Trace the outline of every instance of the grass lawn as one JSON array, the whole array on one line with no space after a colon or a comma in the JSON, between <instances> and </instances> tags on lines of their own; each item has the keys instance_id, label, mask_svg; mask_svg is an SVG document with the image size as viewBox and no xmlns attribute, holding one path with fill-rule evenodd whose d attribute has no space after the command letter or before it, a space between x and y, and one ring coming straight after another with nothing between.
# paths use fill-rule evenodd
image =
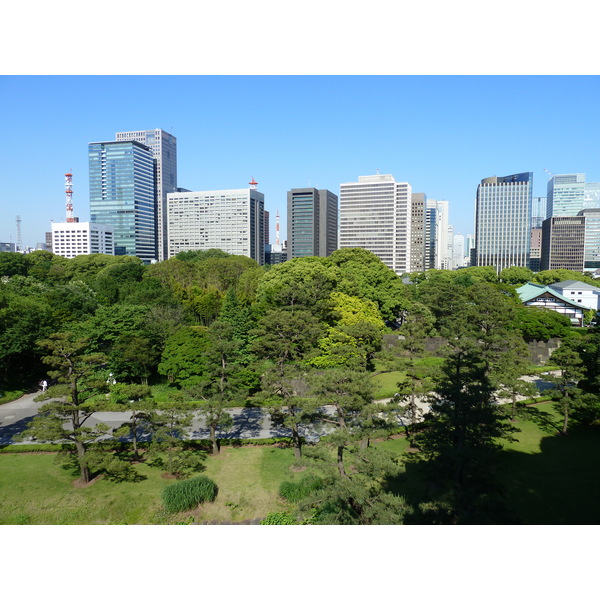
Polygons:
<instances>
[{"instance_id":1,"label":"grass lawn","mask_svg":"<svg viewBox=\"0 0 600 600\"><path fill-rule=\"evenodd\" d=\"M265 517L268 513L286 510L285 502L278 498L277 491L281 482L298 480L307 473L293 471L293 450L267 446L252 447L223 447L220 456L207 458L203 473L215 481L219 487L217 499L192 511L169 516L162 507L161 490L174 481L161 478L161 470L141 464L134 467L147 478L143 481L115 483L102 477L86 488L73 487L75 475L56 464L54 454L0 454L0 524L167 524L210 521L240 521ZM600 524L600 428L573 428L567 436L560 436L556 430L560 419L549 403L527 408L515 425L520 429L515 442L505 442L501 457L504 464L502 469L508 508L525 524ZM427 486L423 478L427 472L409 463L405 474L390 482L390 490L415 500ZM402 455L409 446L403 437L380 442L387 449Z\"/></svg>"}]
</instances>

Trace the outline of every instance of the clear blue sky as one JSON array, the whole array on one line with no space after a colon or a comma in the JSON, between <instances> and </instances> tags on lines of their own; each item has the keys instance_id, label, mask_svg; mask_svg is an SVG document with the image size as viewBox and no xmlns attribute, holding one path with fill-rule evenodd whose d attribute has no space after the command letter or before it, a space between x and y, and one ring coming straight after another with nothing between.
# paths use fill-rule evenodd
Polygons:
<instances>
[{"instance_id":1,"label":"clear blue sky","mask_svg":"<svg viewBox=\"0 0 600 600\"><path fill-rule=\"evenodd\" d=\"M548 173L586 172L588 181L600 181L600 114L598 107L600 80L599 76L299 76L50 76L0 76L0 110L3 117L3 143L1 147L2 183L0 187L0 242L16 241L16 216L21 215L23 244L42 242L52 220L65 220L64 174L72 169L75 213L82 220L89 219L87 143L114 139L116 131L161 128L175 135L178 141L178 186L194 190L243 188L254 177L265 196L265 208L270 211L272 240L276 210L280 211L283 240L286 236L286 191L294 187L314 186L338 193L340 183L356 181L359 176L380 172L411 183L413 191L450 203L450 222L458 233L473 233L474 194L483 177L529 171L534 172L534 195L545 195Z\"/></svg>"}]
</instances>

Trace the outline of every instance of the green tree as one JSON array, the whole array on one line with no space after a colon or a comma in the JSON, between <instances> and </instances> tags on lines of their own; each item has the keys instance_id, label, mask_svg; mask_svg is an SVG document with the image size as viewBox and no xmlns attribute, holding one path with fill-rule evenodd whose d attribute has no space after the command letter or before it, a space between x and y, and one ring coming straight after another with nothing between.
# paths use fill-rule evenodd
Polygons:
<instances>
[{"instance_id":1,"label":"green tree","mask_svg":"<svg viewBox=\"0 0 600 600\"><path fill-rule=\"evenodd\" d=\"M319 407L318 419L325 428L326 440L320 444L334 447L336 454L334 461L341 477L348 477L344 461L344 452L349 446L364 445L370 436L384 432L391 424L385 417L386 407L383 405L373 405L373 393L371 377L367 374L343 369L332 369L323 374L315 374L310 382L311 394L315 400L314 408ZM320 451L319 456L325 460L326 454ZM316 453L310 453L314 457Z\"/></svg>"},{"instance_id":2,"label":"green tree","mask_svg":"<svg viewBox=\"0 0 600 600\"><path fill-rule=\"evenodd\" d=\"M139 444L145 432L144 424L147 424L150 418L150 412L157 407L151 396L152 394L151 389L146 385L137 385L117 383L110 387L110 400L122 409L132 412L129 420L117 428L113 430L113 435L118 438L130 438L133 446L133 457L136 461L140 459L139 450Z\"/></svg>"},{"instance_id":3,"label":"green tree","mask_svg":"<svg viewBox=\"0 0 600 600\"><path fill-rule=\"evenodd\" d=\"M504 269L500 272L499 277L500 281L512 285L519 285L524 284L533 280L534 274L530 268L513 266Z\"/></svg>"},{"instance_id":4,"label":"green tree","mask_svg":"<svg viewBox=\"0 0 600 600\"><path fill-rule=\"evenodd\" d=\"M425 418L426 428L417 437L417 442L425 457L434 463L438 471L457 490L487 481L500 448L499 439L509 437L513 429L506 421L506 416L495 403L493 395L494 390L489 378L487 361L478 345L466 339L456 342L444 364L440 378L436 383L430 411Z\"/></svg>"},{"instance_id":5,"label":"green tree","mask_svg":"<svg viewBox=\"0 0 600 600\"><path fill-rule=\"evenodd\" d=\"M148 447L147 454L153 466L165 468L166 472L178 478L183 478L203 468L204 454L191 449L187 448L188 429L192 425L193 413L179 393L173 396L170 403L166 407L150 412L144 425L148 428L151 436L151 441Z\"/></svg>"},{"instance_id":6,"label":"green tree","mask_svg":"<svg viewBox=\"0 0 600 600\"><path fill-rule=\"evenodd\" d=\"M206 366L206 377L187 392L193 397L202 399L203 403L199 409L200 415L204 418L209 429L209 436L212 447L212 453L216 456L220 451L220 441L217 437L217 431L232 428L233 420L228 410L243 400L243 388L235 377L235 373L240 367L235 361L239 347L239 343L233 339L233 327L227 323L215 321L208 330L209 344L205 354Z\"/></svg>"},{"instance_id":7,"label":"green tree","mask_svg":"<svg viewBox=\"0 0 600 600\"><path fill-rule=\"evenodd\" d=\"M515 310L514 315L513 327L518 330L526 341L530 341L537 340L546 341L552 338L563 338L569 335L572 329L570 319L565 315L552 310L539 307L518 306Z\"/></svg>"},{"instance_id":8,"label":"green tree","mask_svg":"<svg viewBox=\"0 0 600 600\"><path fill-rule=\"evenodd\" d=\"M258 321L258 325L252 333L255 337L251 349L260 357L270 359L281 369L284 365L302 358L310 349L314 348L323 330L322 326L314 315L309 311L303 309L287 310L281 308L268 311L264 317Z\"/></svg>"},{"instance_id":9,"label":"green tree","mask_svg":"<svg viewBox=\"0 0 600 600\"><path fill-rule=\"evenodd\" d=\"M71 332L51 334L48 339L40 341L39 345L48 353L42 360L50 367L49 376L57 381L59 385L51 386L45 394L37 397L36 401L53 398L39 409L39 416L34 417L23 437L33 437L41 441L57 442L67 440L74 444L81 478L84 483L90 482L93 465L88 458L88 446L107 433L109 427L101 423L91 427L85 425L89 418L106 404L106 393L108 387L100 369L106 364L106 357L101 353L85 354L89 347L89 340L75 337ZM68 429L64 429L64 424L68 424Z\"/></svg>"},{"instance_id":10,"label":"green tree","mask_svg":"<svg viewBox=\"0 0 600 600\"><path fill-rule=\"evenodd\" d=\"M181 327L167 340L158 367L158 372L168 378L169 382L181 385L193 385L198 383L204 376L207 370L205 353L209 345L209 339L205 328L197 327Z\"/></svg>"},{"instance_id":11,"label":"green tree","mask_svg":"<svg viewBox=\"0 0 600 600\"><path fill-rule=\"evenodd\" d=\"M561 433L566 436L568 430L569 418L573 411L579 409L584 405L585 397L583 390L578 385L585 373L584 364L577 347L577 342L573 340L566 340L552 354L551 360L558 368L558 374L552 373L544 375L544 379L554 384L554 388L548 391L550 396L554 400L562 415L563 421Z\"/></svg>"}]
</instances>

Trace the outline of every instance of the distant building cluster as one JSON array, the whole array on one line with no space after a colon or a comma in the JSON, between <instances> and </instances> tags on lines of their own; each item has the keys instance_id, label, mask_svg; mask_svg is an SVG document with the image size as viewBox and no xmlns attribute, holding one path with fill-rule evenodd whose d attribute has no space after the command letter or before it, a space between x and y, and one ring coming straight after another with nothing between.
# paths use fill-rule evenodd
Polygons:
<instances>
[{"instance_id":1,"label":"distant building cluster","mask_svg":"<svg viewBox=\"0 0 600 600\"><path fill-rule=\"evenodd\" d=\"M454 270L470 266L492 266L499 272L506 267L527 267L534 271L561 268L600 273L600 183L586 182L585 173L550 175L546 197L532 197L533 172L483 178L475 191L475 234L463 235L452 227L448 201L431 199L424 192L415 192L408 181L397 181L392 174L359 175L356 181L340 184L339 195L329 190L306 187L287 191L287 239L281 239L277 212L275 242L270 239L270 213L265 208L266 200L253 177L246 189L194 190L178 187L176 137L160 129L116 132L115 139L88 144L90 222L82 223L73 214L71 174L66 175L66 222L52 224L44 243L37 246L65 257L97 253L136 256L146 263L166 260L184 251L217 248L226 252L253 258L259 264L276 264L299 257L328 256L338 248L359 247L370 250L399 275L434 269ZM0 251L26 251L20 243L20 217L17 217L17 243L0 243Z\"/></svg>"}]
</instances>

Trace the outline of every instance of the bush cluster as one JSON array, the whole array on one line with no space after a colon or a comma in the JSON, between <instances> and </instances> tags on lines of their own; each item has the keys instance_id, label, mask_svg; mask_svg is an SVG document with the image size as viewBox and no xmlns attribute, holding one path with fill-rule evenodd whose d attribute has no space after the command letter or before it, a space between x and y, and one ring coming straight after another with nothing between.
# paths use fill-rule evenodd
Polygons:
<instances>
[{"instance_id":1,"label":"bush cluster","mask_svg":"<svg viewBox=\"0 0 600 600\"><path fill-rule=\"evenodd\" d=\"M165 487L162 494L163 502L167 511L172 512L180 512L194 508L199 504L205 502L211 502L216 498L218 491L218 487L215 482L205 476L199 476L191 479L179 482Z\"/></svg>"},{"instance_id":2,"label":"bush cluster","mask_svg":"<svg viewBox=\"0 0 600 600\"><path fill-rule=\"evenodd\" d=\"M323 487L323 483L321 479L313 475L309 475L304 477L297 482L282 482L279 488L279 495L290 502L296 502L306 497L315 491Z\"/></svg>"}]
</instances>

